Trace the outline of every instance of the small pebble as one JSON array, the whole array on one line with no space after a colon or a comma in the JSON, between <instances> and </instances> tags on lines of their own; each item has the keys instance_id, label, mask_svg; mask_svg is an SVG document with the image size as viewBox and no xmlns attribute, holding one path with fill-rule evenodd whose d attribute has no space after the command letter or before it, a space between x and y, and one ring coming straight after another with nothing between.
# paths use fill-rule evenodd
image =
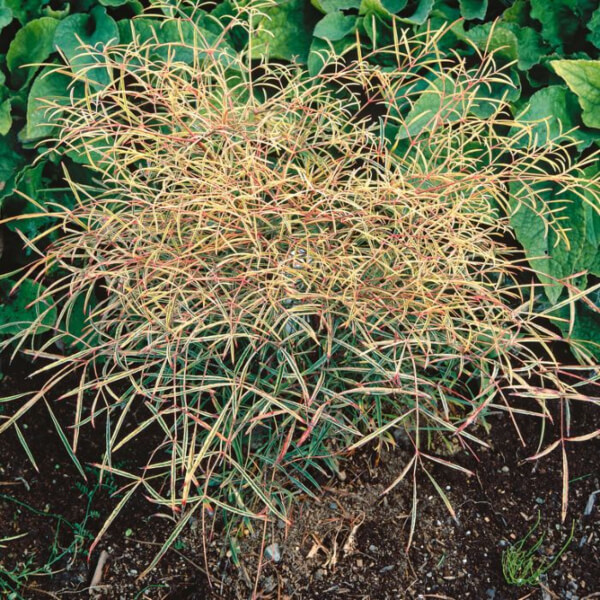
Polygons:
<instances>
[{"instance_id":1,"label":"small pebble","mask_svg":"<svg viewBox=\"0 0 600 600\"><path fill-rule=\"evenodd\" d=\"M263 580L262 585L263 590L267 593L270 593L274 591L277 585L275 580L272 576L268 576Z\"/></svg>"},{"instance_id":2,"label":"small pebble","mask_svg":"<svg viewBox=\"0 0 600 600\"><path fill-rule=\"evenodd\" d=\"M490 600L494 600L496 593L496 589L494 588L489 588L486 592L487 598Z\"/></svg>"},{"instance_id":3,"label":"small pebble","mask_svg":"<svg viewBox=\"0 0 600 600\"><path fill-rule=\"evenodd\" d=\"M272 560L273 562L277 563L281 561L281 552L278 543L273 543L265 548L265 556L268 560Z\"/></svg>"},{"instance_id":4,"label":"small pebble","mask_svg":"<svg viewBox=\"0 0 600 600\"><path fill-rule=\"evenodd\" d=\"M502 472L504 473L508 473L510 470L508 466L504 465L501 469Z\"/></svg>"},{"instance_id":5,"label":"small pebble","mask_svg":"<svg viewBox=\"0 0 600 600\"><path fill-rule=\"evenodd\" d=\"M369 551L369 552L373 553L377 552L378 548L373 544L371 544L368 549Z\"/></svg>"},{"instance_id":6,"label":"small pebble","mask_svg":"<svg viewBox=\"0 0 600 600\"><path fill-rule=\"evenodd\" d=\"M541 505L545 503L545 501L544 499L540 497L536 497L535 502L540 505Z\"/></svg>"}]
</instances>

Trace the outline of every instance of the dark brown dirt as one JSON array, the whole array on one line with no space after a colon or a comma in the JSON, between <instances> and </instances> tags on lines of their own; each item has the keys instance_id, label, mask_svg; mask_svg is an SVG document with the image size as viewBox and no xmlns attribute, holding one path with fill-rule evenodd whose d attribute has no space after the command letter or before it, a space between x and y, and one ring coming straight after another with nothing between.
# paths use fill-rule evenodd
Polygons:
<instances>
[{"instance_id":1,"label":"dark brown dirt","mask_svg":"<svg viewBox=\"0 0 600 600\"><path fill-rule=\"evenodd\" d=\"M390 449L378 456L371 450L356 453L344 463L342 473L325 482L320 499L300 498L291 515L292 526L274 522L264 529L260 523L230 544L216 533L207 539L207 557L203 552L201 522L193 522L150 575L142 581L137 580L175 524L141 497L134 499L109 530L88 561L86 549L117 501L119 481L107 480L100 486L93 468L86 467L89 481L85 482L71 462L42 403L30 411L20 425L37 461L39 473L32 467L14 432L0 436L0 568L0 590L18 589L17 599L89 597L89 583L101 550L110 554L97 599L225 599L270 598L302 600L357 599L445 599L510 600L523 598L579 600L600 598L600 492L590 516L583 515L591 494L600 488L600 441L568 444L570 501L566 524L560 525L562 463L559 451L534 463L524 460L536 451L540 428L536 420L519 419L519 425L532 446L523 449L507 416L490 417L489 449L478 451L478 460L464 449L452 459L475 472L473 478L429 462L427 469L446 493L457 515L453 519L424 472L417 474L418 517L412 546L407 553L413 481L403 482L386 495L381 492L398 476L410 454L403 448ZM539 557L552 557L567 539L574 522L574 538L566 551L537 587L507 585L502 573L501 553L530 529L540 513L540 531L545 533ZM579 424L573 434L600 429L600 409L592 405L576 408L572 419ZM89 430L81 450L82 464L100 459L104 432ZM0 394L15 393L24 386L23 365L5 369ZM52 557L51 574L23 577L19 588L5 573L41 568ZM69 423L69 406L54 405L59 419ZM258 559L266 548L271 557L279 551L281 560ZM556 434L548 428L546 443ZM1 541L24 533L24 538Z\"/></svg>"}]
</instances>

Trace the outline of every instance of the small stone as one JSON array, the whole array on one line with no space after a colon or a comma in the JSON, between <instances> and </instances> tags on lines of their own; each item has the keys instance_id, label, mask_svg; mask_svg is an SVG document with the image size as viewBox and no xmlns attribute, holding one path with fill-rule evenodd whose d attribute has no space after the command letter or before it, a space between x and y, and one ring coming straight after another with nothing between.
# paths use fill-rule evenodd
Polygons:
<instances>
[{"instance_id":1,"label":"small stone","mask_svg":"<svg viewBox=\"0 0 600 600\"><path fill-rule=\"evenodd\" d=\"M536 497L535 502L540 505L541 505L545 503L545 501L544 499L540 497Z\"/></svg>"},{"instance_id":2,"label":"small stone","mask_svg":"<svg viewBox=\"0 0 600 600\"><path fill-rule=\"evenodd\" d=\"M377 552L378 548L373 544L371 544L368 549L369 551L369 552L373 553Z\"/></svg>"},{"instance_id":3,"label":"small stone","mask_svg":"<svg viewBox=\"0 0 600 600\"><path fill-rule=\"evenodd\" d=\"M501 468L501 471L504 473L509 473L510 471L509 467L505 465Z\"/></svg>"},{"instance_id":4,"label":"small stone","mask_svg":"<svg viewBox=\"0 0 600 600\"><path fill-rule=\"evenodd\" d=\"M494 600L496 593L496 589L494 588L488 588L490 589L486 590L486 595L489 600Z\"/></svg>"},{"instance_id":5,"label":"small stone","mask_svg":"<svg viewBox=\"0 0 600 600\"><path fill-rule=\"evenodd\" d=\"M275 580L272 576L268 576L263 580L262 585L263 590L267 593L270 593L274 591L277 585Z\"/></svg>"},{"instance_id":6,"label":"small stone","mask_svg":"<svg viewBox=\"0 0 600 600\"><path fill-rule=\"evenodd\" d=\"M279 545L277 543L273 543L265 548L265 556L268 560L272 560L273 562L277 563L281 561L281 553Z\"/></svg>"}]
</instances>

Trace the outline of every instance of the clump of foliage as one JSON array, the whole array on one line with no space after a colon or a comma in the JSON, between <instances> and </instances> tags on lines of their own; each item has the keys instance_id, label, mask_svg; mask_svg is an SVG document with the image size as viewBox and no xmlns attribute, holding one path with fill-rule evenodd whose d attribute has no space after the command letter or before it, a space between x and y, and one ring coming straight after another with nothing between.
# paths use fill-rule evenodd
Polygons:
<instances>
[{"instance_id":1,"label":"clump of foliage","mask_svg":"<svg viewBox=\"0 0 600 600\"><path fill-rule=\"evenodd\" d=\"M393 43L395 27L418 33L454 23L439 49L443 53L456 53L468 60L476 60L477 50L492 49L516 85L505 99L515 120L548 119L537 135L558 137L577 125L578 146L573 153L584 153L599 140L598 106L600 7L587 0L507 0L492 3L487 0L259 0L245 1L181 0L69 0L61 3L47 0L0 0L0 207L5 217L21 214L31 208L19 194L35 195L39 203L70 204L73 195L60 189L65 185L54 154L32 167L38 142L56 135L56 123L42 117L43 98L66 94L70 79L40 66L46 61L57 64L60 54L76 69L81 62L78 50L81 41L99 48L111 43L127 42L133 17L149 8L153 15L174 15L180 7L201 26L215 32L235 14L238 5L262 5L261 13L255 16L252 42L242 30L229 31L228 41L234 49L250 51L252 56L303 63L313 76L322 67L321 52L333 50L339 54L353 47L358 37L363 50ZM514 227L516 237L546 286L534 309L540 313L567 296L567 292L551 282L553 278L573 277L573 282L584 291L600 278L599 220L574 197L562 208L569 245L558 245L548 236L540 240L538 233L545 223L533 212L523 211ZM593 306L577 301L572 310L574 317L568 328L559 322L563 335L588 340L588 350L600 357L595 341L600 337L599 296L587 294ZM17 232L31 236L52 226L47 218L11 221L0 230L10 249L17 248ZM8 272L30 259L30 250L6 252L0 268ZM177 43L178 30L165 26L155 30L155 38L162 43ZM540 202L551 201L552 190L541 195ZM544 261L537 260L541 252L549 254ZM3 295L0 304L10 303Z\"/></svg>"},{"instance_id":2,"label":"clump of foliage","mask_svg":"<svg viewBox=\"0 0 600 600\"><path fill-rule=\"evenodd\" d=\"M505 579L509 584L520 586L528 585L532 586L540 584L540 577L548 572L557 562L567 549L573 538L575 523L573 525L570 534L561 549L551 559L537 556L544 540L544 534L527 548L527 545L538 529L540 522L539 512L535 523L525 536L509 547L502 553L502 568Z\"/></svg>"},{"instance_id":3,"label":"clump of foliage","mask_svg":"<svg viewBox=\"0 0 600 600\"><path fill-rule=\"evenodd\" d=\"M599 180L592 167L598 156L573 161L576 138L537 135L539 124L511 119L506 100L515 82L491 54L478 54L475 63L439 53L445 30L413 36L396 28L393 44L364 55L358 43L343 54L322 51L322 69L312 76L303 66L253 62L253 48L236 54L229 43L232 32L251 28L256 15L228 21L217 30L174 8L170 17L135 19L117 44L85 48L71 67L51 67L47 77L69 77L69 95L48 102L47 116L59 130L56 148L94 173L85 185L65 174L76 200L71 207L46 205L28 218L50 217L55 225L25 243L42 256L26 269L19 285L44 279L35 316L5 341L41 361L47 384L24 401L0 425L0 432L12 426L31 406L76 376L79 383L61 397L74 399L73 455L83 426L104 424L107 444L102 470L127 478L123 496L99 536L135 491L141 488L152 502L182 514L168 544L197 512L204 519L218 508L247 519L285 517L293 488L310 492L315 468L336 468L334 454L374 439L393 444L393 430L403 427L415 452L395 483L422 468L447 502L429 469L433 462L468 471L427 451L430 434L455 438L467 449L483 443L473 429L493 407L511 412L513 394L537 399L540 418L549 416L548 403L593 402L579 388L586 372L595 363L587 345L574 343L583 366L568 369L553 355L553 343L562 338L548 321L570 322L555 311L587 296L568 278L553 281L570 293L541 320L533 306L542 289L514 245L511 219L528 210L560 244L568 243L560 206L573 195L594 213L600 208ZM133 443L148 448L148 462L126 472L111 463L118 450ZM573 440L567 426L551 449ZM61 233L40 251L38 246L55 231ZM170 41L164 44L156 32L170 30ZM554 201L541 201L550 186Z\"/></svg>"}]
</instances>

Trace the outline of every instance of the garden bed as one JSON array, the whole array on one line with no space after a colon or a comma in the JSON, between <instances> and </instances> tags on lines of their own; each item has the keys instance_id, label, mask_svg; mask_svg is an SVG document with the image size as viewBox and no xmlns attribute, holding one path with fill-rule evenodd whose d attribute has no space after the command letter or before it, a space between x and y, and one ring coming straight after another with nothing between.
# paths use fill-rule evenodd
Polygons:
<instances>
[{"instance_id":1,"label":"garden bed","mask_svg":"<svg viewBox=\"0 0 600 600\"><path fill-rule=\"evenodd\" d=\"M45 408L40 404L28 414L21 427L38 463L39 473L33 469L13 432L0 437L0 454L3 458L0 473L0 539L26 533L22 538L4 543L0 562L5 571L17 574L43 568L51 556L51 546L64 555L49 566L55 574L23 576L20 592L25 598L88 597L90 581L102 550L109 554L96 598L249 598L255 592L257 598L323 599L462 598L506 600L520 598L585 600L600 596L599 501L585 517L591 494L600 488L600 443L596 440L569 447L570 504L566 524L560 525L561 458L557 452L536 462L524 461L536 448L522 448L510 419L502 416L491 417L490 448L478 452L478 460L464 450L453 458L476 473L473 478L442 467L432 471L457 512L454 520L425 476L418 483L418 519L413 545L406 553L412 497L411 482L404 482L384 497L380 493L397 477L408 457L401 445L378 456L372 449L353 454L342 466L341 474L323 482L323 496L317 500L302 497L292 511L290 528L276 522L238 539L236 566L231 545L217 532L207 535L207 557L203 553L201 521L193 522L148 577L137 580L174 526L169 519L155 515L152 507L142 496L128 504L87 561L86 556L91 540L119 499L111 496L119 482L108 479L99 487L94 471L85 467L89 479L86 483L68 459ZM546 534L538 555L553 556L562 548L574 521L573 541L538 586L509 586L502 573L502 552L525 535L540 513L539 533ZM80 457L83 463L99 459L104 433L100 430L85 437ZM5 369L3 392L15 393L24 381L25 365ZM573 419L584 432L600 428L597 411L579 409ZM540 424L525 418L518 421L527 439L537 440ZM66 405L54 404L59 421L71 413ZM280 561L264 560L258 574L258 559L263 550Z\"/></svg>"}]
</instances>

